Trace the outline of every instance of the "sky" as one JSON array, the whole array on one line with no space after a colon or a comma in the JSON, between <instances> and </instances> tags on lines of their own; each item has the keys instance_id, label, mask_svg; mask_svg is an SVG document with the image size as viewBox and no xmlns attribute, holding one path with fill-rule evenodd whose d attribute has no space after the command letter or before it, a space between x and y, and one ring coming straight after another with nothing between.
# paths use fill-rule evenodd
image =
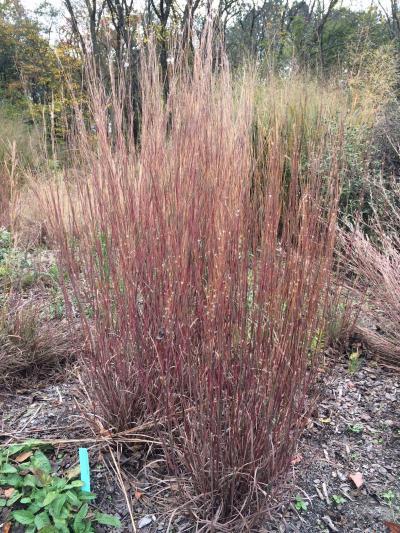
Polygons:
<instances>
[{"instance_id":1,"label":"sky","mask_svg":"<svg viewBox=\"0 0 400 533\"><path fill-rule=\"evenodd\" d=\"M22 4L28 9L32 10L36 8L41 2L43 0L22 0ZM62 5L62 0L50 0L50 3L56 7L61 7Z\"/></svg>"},{"instance_id":2,"label":"sky","mask_svg":"<svg viewBox=\"0 0 400 533\"><path fill-rule=\"evenodd\" d=\"M343 5L357 9L367 8L373 3L377 6L377 0L342 0ZM22 0L22 4L28 9L32 10L36 8L41 2L41 0ZM62 0L49 0L51 4L58 8L62 9ZM385 9L389 8L390 4L390 0L381 0L381 5L383 5Z\"/></svg>"}]
</instances>

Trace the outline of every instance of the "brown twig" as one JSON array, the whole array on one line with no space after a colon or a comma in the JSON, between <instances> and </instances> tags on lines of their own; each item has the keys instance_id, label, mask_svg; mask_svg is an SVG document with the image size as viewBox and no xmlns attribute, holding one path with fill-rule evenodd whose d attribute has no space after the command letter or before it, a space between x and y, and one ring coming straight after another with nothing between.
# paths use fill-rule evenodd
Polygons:
<instances>
[{"instance_id":1,"label":"brown twig","mask_svg":"<svg viewBox=\"0 0 400 533\"><path fill-rule=\"evenodd\" d=\"M130 517L133 530L136 533L136 526L131 504L130 499L125 487L120 468L113 452L112 448L109 446L108 448L113 461L114 467L114 471L117 477L118 482L123 493L125 498Z\"/></svg>"}]
</instances>

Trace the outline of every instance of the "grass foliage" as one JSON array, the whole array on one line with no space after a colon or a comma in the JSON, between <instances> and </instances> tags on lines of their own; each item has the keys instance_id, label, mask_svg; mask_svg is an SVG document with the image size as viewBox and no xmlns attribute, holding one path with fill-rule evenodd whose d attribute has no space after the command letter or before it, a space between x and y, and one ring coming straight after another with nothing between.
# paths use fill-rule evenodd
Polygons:
<instances>
[{"instance_id":1,"label":"grass foliage","mask_svg":"<svg viewBox=\"0 0 400 533\"><path fill-rule=\"evenodd\" d=\"M74 191L66 207L65 198L56 192L50 196L52 228L60 248L60 270L68 272L91 348L83 360L90 392L97 414L115 429L128 429L144 419L153 418L158 425L168 468L182 477L181 492L195 505L202 527L231 531L251 523L278 477L288 468L312 402L307 395L315 378L319 353L311 341L324 326L339 195L340 128L331 126L325 106L313 111L317 135L306 130L305 112L284 116L282 103L276 99L266 121L263 110L254 104L261 85L248 73L234 83L225 60L217 73L212 67L213 60L206 43L195 55L193 73L178 65L170 81L170 93L165 103L154 51L143 59L141 137L137 144L125 119L123 84L115 87L111 101L94 78L91 85L92 123L89 128L79 117L75 144L82 167L68 170L66 176ZM84 309L94 309L90 319ZM306 99L302 111L310 111Z\"/></svg>"}]
</instances>

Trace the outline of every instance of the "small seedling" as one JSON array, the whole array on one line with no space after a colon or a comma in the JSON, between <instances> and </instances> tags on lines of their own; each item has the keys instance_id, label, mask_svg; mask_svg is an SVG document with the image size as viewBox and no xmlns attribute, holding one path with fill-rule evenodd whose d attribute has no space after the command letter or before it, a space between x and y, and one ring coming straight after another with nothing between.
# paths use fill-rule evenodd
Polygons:
<instances>
[{"instance_id":1,"label":"small seedling","mask_svg":"<svg viewBox=\"0 0 400 533\"><path fill-rule=\"evenodd\" d=\"M295 499L295 504L294 504L297 511L302 512L306 512L308 508L308 502L304 501L302 497L299 495L297 495Z\"/></svg>"},{"instance_id":2,"label":"small seedling","mask_svg":"<svg viewBox=\"0 0 400 533\"><path fill-rule=\"evenodd\" d=\"M59 279L59 270L57 265L56 264L52 264L49 268L48 273L51 278L55 281L57 282Z\"/></svg>"},{"instance_id":3,"label":"small seedling","mask_svg":"<svg viewBox=\"0 0 400 533\"><path fill-rule=\"evenodd\" d=\"M349 431L350 431L357 434L362 433L364 429L364 427L362 423L356 422L358 423L352 424L351 423L348 427Z\"/></svg>"},{"instance_id":4,"label":"small seedling","mask_svg":"<svg viewBox=\"0 0 400 533\"><path fill-rule=\"evenodd\" d=\"M11 237L11 233L5 229L4 228L0 228L0 262L1 262L11 246L12 239Z\"/></svg>"},{"instance_id":5,"label":"small seedling","mask_svg":"<svg viewBox=\"0 0 400 533\"><path fill-rule=\"evenodd\" d=\"M28 289L34 285L37 279L37 273L33 271L29 271L22 275L20 280L20 284L22 289Z\"/></svg>"},{"instance_id":6,"label":"small seedling","mask_svg":"<svg viewBox=\"0 0 400 533\"><path fill-rule=\"evenodd\" d=\"M317 330L311 341L311 352L318 352L322 350L325 344L324 333L323 331Z\"/></svg>"},{"instance_id":7,"label":"small seedling","mask_svg":"<svg viewBox=\"0 0 400 533\"><path fill-rule=\"evenodd\" d=\"M382 496L384 500L387 505L391 506L396 496L394 492L393 491L389 489L389 490L383 493Z\"/></svg>"},{"instance_id":8,"label":"small seedling","mask_svg":"<svg viewBox=\"0 0 400 533\"><path fill-rule=\"evenodd\" d=\"M54 290L53 292L53 296L52 301L50 304L50 318L53 319L62 319L64 315L65 308L65 304L64 299L62 295L58 290Z\"/></svg>"},{"instance_id":9,"label":"small seedling","mask_svg":"<svg viewBox=\"0 0 400 533\"><path fill-rule=\"evenodd\" d=\"M360 366L359 352L358 351L352 352L349 356L349 371L352 375L353 374L357 372Z\"/></svg>"},{"instance_id":10,"label":"small seedling","mask_svg":"<svg viewBox=\"0 0 400 533\"><path fill-rule=\"evenodd\" d=\"M91 305L87 305L84 312L85 312L85 316L90 319L94 318L94 309Z\"/></svg>"},{"instance_id":11,"label":"small seedling","mask_svg":"<svg viewBox=\"0 0 400 533\"><path fill-rule=\"evenodd\" d=\"M332 498L333 501L336 506L343 505L341 504L345 503L345 498L344 498L340 495L333 495Z\"/></svg>"}]
</instances>

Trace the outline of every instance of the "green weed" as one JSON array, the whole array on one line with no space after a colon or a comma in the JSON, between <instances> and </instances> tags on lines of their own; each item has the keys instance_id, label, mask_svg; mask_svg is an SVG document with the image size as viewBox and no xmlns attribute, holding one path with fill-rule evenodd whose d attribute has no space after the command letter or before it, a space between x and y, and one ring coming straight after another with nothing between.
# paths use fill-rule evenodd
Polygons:
<instances>
[{"instance_id":1,"label":"green weed","mask_svg":"<svg viewBox=\"0 0 400 533\"><path fill-rule=\"evenodd\" d=\"M348 368L350 373L353 374L357 372L359 370L360 366L360 361L358 349L357 351L353 352L349 355L349 363Z\"/></svg>"},{"instance_id":2,"label":"green weed","mask_svg":"<svg viewBox=\"0 0 400 533\"><path fill-rule=\"evenodd\" d=\"M38 531L45 533L54 533L58 532L67 533L71 530L78 533L90 533L94 531L93 524L97 523L117 528L121 526L119 518L90 509L89 503L96 498L95 494L81 491L83 484L80 480L57 476L53 473L51 463L44 452L46 448L38 441L30 441L22 444L16 444L0 449L0 486L1 490L0 508L7 508L11 511L9 519L24 526L26 533L34 533Z\"/></svg>"},{"instance_id":3,"label":"green weed","mask_svg":"<svg viewBox=\"0 0 400 533\"><path fill-rule=\"evenodd\" d=\"M294 505L297 511L304 512L302 511L306 512L308 509L308 507L309 503L303 500L303 498L299 495L297 495L295 499L295 503Z\"/></svg>"},{"instance_id":4,"label":"green weed","mask_svg":"<svg viewBox=\"0 0 400 533\"><path fill-rule=\"evenodd\" d=\"M319 330L317 330L311 341L311 347L310 345L311 352L319 352L324 348L325 342L325 335L323 331Z\"/></svg>"},{"instance_id":5,"label":"green weed","mask_svg":"<svg viewBox=\"0 0 400 533\"><path fill-rule=\"evenodd\" d=\"M50 319L62 319L64 315L65 309L65 303L64 298L61 292L57 289L53 289L52 293L52 300L50 304Z\"/></svg>"},{"instance_id":6,"label":"green weed","mask_svg":"<svg viewBox=\"0 0 400 533\"><path fill-rule=\"evenodd\" d=\"M392 505L396 497L395 493L391 490L389 488L389 490L384 492L382 495L383 498L386 504L390 506Z\"/></svg>"},{"instance_id":7,"label":"green weed","mask_svg":"<svg viewBox=\"0 0 400 533\"><path fill-rule=\"evenodd\" d=\"M358 434L362 433L364 429L364 427L362 423L357 422L357 423L348 425L348 430L353 433Z\"/></svg>"},{"instance_id":8,"label":"green weed","mask_svg":"<svg viewBox=\"0 0 400 533\"><path fill-rule=\"evenodd\" d=\"M344 498L340 495L333 495L332 498L333 501L336 506L343 505L341 504L345 503L345 498Z\"/></svg>"}]
</instances>

